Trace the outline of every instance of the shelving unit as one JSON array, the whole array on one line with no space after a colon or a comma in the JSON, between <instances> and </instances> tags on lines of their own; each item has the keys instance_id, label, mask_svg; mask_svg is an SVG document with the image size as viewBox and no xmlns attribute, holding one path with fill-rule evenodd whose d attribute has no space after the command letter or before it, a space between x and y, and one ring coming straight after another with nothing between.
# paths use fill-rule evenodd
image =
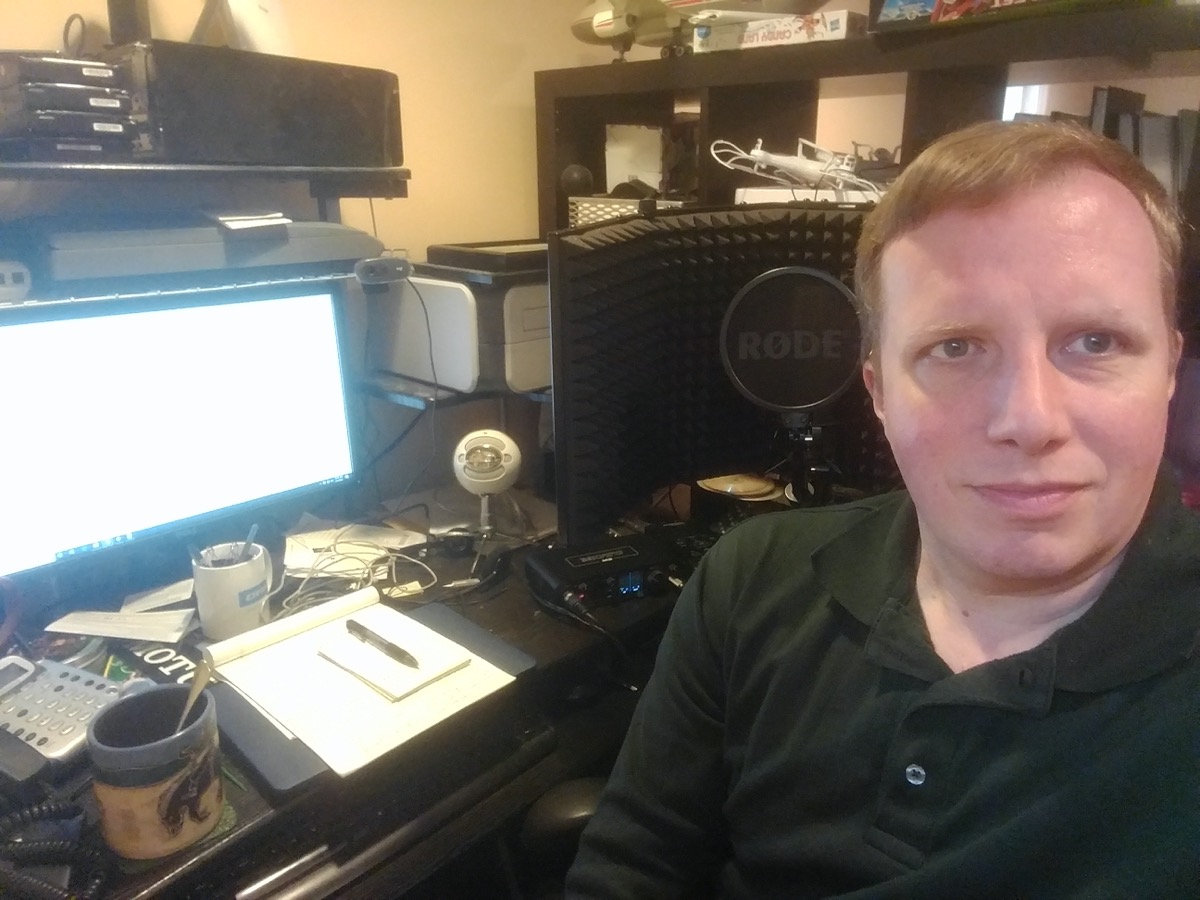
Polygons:
<instances>
[{"instance_id":1,"label":"shelving unit","mask_svg":"<svg viewBox=\"0 0 1200 900\"><path fill-rule=\"evenodd\" d=\"M768 145L794 146L797 137L814 138L820 78L907 72L901 160L910 159L937 136L974 121L1000 117L1010 63L1042 60L1111 57L1132 68L1145 67L1157 52L1200 49L1200 7L1155 4L979 23L960 23L917 30L827 42L701 54L679 58L535 72L539 221L541 235L567 224L567 203L559 188L559 176L570 163L585 165L603 184L605 125L626 124L666 127L673 123L677 104L684 100L699 109L696 140L700 153L698 201L704 205L732 202L735 187L752 183L749 176L722 168L703 151L717 137L748 147L759 137Z\"/></svg>"}]
</instances>

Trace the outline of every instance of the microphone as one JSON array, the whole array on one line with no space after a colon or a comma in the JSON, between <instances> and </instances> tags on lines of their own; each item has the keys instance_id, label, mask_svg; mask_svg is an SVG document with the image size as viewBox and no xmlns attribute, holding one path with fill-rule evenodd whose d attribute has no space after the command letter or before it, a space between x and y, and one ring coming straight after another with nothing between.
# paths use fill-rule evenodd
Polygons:
<instances>
[{"instance_id":1,"label":"microphone","mask_svg":"<svg viewBox=\"0 0 1200 900\"><path fill-rule=\"evenodd\" d=\"M468 492L483 496L500 493L514 484L520 471L521 455L519 447L511 437L497 430L485 429L471 432L464 436L455 449L453 458L455 477Z\"/></svg>"}]
</instances>

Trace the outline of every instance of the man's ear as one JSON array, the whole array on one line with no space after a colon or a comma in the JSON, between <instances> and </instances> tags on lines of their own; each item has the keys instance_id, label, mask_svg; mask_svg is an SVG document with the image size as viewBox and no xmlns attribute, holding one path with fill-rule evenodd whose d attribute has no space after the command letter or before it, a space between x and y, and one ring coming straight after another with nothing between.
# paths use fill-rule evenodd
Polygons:
<instances>
[{"instance_id":1,"label":"man's ear","mask_svg":"<svg viewBox=\"0 0 1200 900\"><path fill-rule=\"evenodd\" d=\"M886 429L886 420L884 408L883 387L881 373L878 372L876 362L873 356L865 360L862 367L862 375L865 386L872 400L874 411L877 417Z\"/></svg>"}]
</instances>

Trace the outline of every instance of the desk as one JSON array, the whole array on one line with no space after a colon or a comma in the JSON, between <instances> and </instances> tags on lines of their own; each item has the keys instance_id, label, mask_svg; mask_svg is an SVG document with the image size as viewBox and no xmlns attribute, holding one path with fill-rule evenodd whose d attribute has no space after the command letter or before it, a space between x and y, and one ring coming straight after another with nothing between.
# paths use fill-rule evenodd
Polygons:
<instances>
[{"instance_id":1,"label":"desk","mask_svg":"<svg viewBox=\"0 0 1200 900\"><path fill-rule=\"evenodd\" d=\"M534 658L538 665L511 685L346 779L324 778L285 803L272 806L245 778L246 790L226 779L227 797L238 821L176 857L123 874L111 884L111 898L230 897L311 852L329 848L307 874L259 897L360 897L364 900L399 896L422 882L465 849L490 836L553 785L573 776L596 772L610 762L624 734L638 694L620 687L618 679L640 684L649 672L653 650L674 597L651 598L598 609L595 617L621 639L629 654L616 671L617 679L604 676L611 650L603 637L554 618L531 598L519 558L508 577L492 591L469 595L447 605Z\"/></svg>"}]
</instances>

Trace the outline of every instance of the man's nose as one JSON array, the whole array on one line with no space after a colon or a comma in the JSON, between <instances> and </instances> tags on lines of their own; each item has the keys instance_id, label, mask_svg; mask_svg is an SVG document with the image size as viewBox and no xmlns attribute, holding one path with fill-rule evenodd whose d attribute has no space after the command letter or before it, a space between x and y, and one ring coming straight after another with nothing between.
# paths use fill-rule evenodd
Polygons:
<instances>
[{"instance_id":1,"label":"man's nose","mask_svg":"<svg viewBox=\"0 0 1200 900\"><path fill-rule=\"evenodd\" d=\"M1042 351L1029 351L1012 360L1005 366L993 386L992 409L987 433L992 440L1015 444L1027 452L1036 453L1063 443L1069 437L1070 425L1066 404L1064 375Z\"/></svg>"}]
</instances>

